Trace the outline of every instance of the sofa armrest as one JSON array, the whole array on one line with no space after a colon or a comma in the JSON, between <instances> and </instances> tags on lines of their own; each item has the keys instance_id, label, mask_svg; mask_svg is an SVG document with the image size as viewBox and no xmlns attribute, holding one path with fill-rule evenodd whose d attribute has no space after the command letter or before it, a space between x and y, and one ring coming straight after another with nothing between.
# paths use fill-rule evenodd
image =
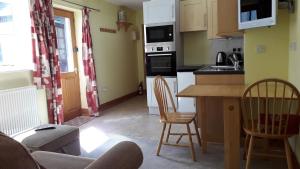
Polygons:
<instances>
[{"instance_id":1,"label":"sofa armrest","mask_svg":"<svg viewBox=\"0 0 300 169\"><path fill-rule=\"evenodd\" d=\"M132 142L127 141L123 141L113 147L103 155L86 167L86 169L138 169L141 165L143 161L143 155L141 150L138 145Z\"/></svg>"}]
</instances>

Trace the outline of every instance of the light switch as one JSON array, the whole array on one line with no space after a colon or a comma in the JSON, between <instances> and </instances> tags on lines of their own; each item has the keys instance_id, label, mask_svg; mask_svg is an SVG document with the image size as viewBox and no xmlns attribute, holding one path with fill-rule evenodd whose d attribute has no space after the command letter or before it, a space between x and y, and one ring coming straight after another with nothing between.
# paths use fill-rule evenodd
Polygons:
<instances>
[{"instance_id":1,"label":"light switch","mask_svg":"<svg viewBox=\"0 0 300 169\"><path fill-rule=\"evenodd\" d=\"M265 53L266 51L266 46L264 45L257 45L256 48L256 53L260 54L261 53Z\"/></svg>"}]
</instances>

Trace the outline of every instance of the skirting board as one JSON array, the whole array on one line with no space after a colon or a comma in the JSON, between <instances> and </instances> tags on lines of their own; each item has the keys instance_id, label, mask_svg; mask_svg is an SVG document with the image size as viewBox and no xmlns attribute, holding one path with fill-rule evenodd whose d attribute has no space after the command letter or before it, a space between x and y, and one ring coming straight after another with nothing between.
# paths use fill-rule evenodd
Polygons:
<instances>
[{"instance_id":1,"label":"skirting board","mask_svg":"<svg viewBox=\"0 0 300 169\"><path fill-rule=\"evenodd\" d=\"M100 112L106 110L115 106L125 101L138 95L137 92L137 91L134 92L126 95L113 100L103 104L101 104L99 110ZM87 108L82 108L81 111L81 115L84 116L89 116L89 112Z\"/></svg>"},{"instance_id":2,"label":"skirting board","mask_svg":"<svg viewBox=\"0 0 300 169\"><path fill-rule=\"evenodd\" d=\"M137 93L139 92L136 91L132 93L126 95L113 100L103 104L101 104L99 110L100 112L106 110L115 106L127 100L136 96L137 96Z\"/></svg>"}]
</instances>

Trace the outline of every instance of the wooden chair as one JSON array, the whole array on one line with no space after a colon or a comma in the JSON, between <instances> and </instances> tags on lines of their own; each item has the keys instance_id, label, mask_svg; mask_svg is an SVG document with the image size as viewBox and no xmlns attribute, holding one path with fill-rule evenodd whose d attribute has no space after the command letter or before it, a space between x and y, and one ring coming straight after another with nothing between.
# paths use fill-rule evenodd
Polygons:
<instances>
[{"instance_id":1,"label":"wooden chair","mask_svg":"<svg viewBox=\"0 0 300 169\"><path fill-rule=\"evenodd\" d=\"M200 147L201 143L200 137L195 118L196 117L196 113L180 113L176 111L176 108L169 88L164 78L160 76L156 76L155 80L154 81L154 92L158 103L160 114L160 122L163 123L163 127L157 151L157 155L158 157L160 152L161 146L162 144L166 145L177 146L186 147L190 147L192 157L193 161L197 161L195 159L195 152L194 145L192 139L192 135L196 135ZM171 130L172 124L179 124L186 125L187 129L187 133L171 133ZM179 144L179 143L183 136L188 136L190 144L188 145ZM180 137L176 140L176 144L173 144L169 143L169 136L172 135L176 135ZM168 132L167 135L166 140L164 143L163 141L167 124L169 124ZM196 133L191 133L190 124L194 123Z\"/></svg>"},{"instance_id":2,"label":"wooden chair","mask_svg":"<svg viewBox=\"0 0 300 169\"><path fill-rule=\"evenodd\" d=\"M287 81L276 79L266 79L254 83L245 90L242 98L243 120L244 125L243 128L246 134L245 144L246 164L246 169L250 168L251 155L275 157L286 157L287 159L288 169L293 169L292 165L291 152L288 141L288 138L299 133L299 125L300 117L299 119L300 97L299 92L296 87ZM254 138L272 139L283 140L285 149L285 156L283 155L272 153L253 153Z\"/></svg>"}]
</instances>

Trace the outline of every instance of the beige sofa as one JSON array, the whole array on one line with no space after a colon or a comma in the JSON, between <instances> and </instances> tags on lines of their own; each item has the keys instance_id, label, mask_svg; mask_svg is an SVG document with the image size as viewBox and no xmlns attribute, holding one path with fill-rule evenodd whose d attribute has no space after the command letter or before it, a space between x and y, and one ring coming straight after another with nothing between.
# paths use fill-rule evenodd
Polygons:
<instances>
[{"instance_id":1,"label":"beige sofa","mask_svg":"<svg viewBox=\"0 0 300 169\"><path fill-rule=\"evenodd\" d=\"M103 155L97 159L93 159L75 156L69 155L50 152L40 151L36 151L31 154L29 152L26 148L18 142L11 138L5 135L0 133L0 169L61 169L138 169L141 165L143 161L143 155L141 150L138 145L132 142L126 141L120 143L116 145Z\"/></svg>"}]
</instances>

